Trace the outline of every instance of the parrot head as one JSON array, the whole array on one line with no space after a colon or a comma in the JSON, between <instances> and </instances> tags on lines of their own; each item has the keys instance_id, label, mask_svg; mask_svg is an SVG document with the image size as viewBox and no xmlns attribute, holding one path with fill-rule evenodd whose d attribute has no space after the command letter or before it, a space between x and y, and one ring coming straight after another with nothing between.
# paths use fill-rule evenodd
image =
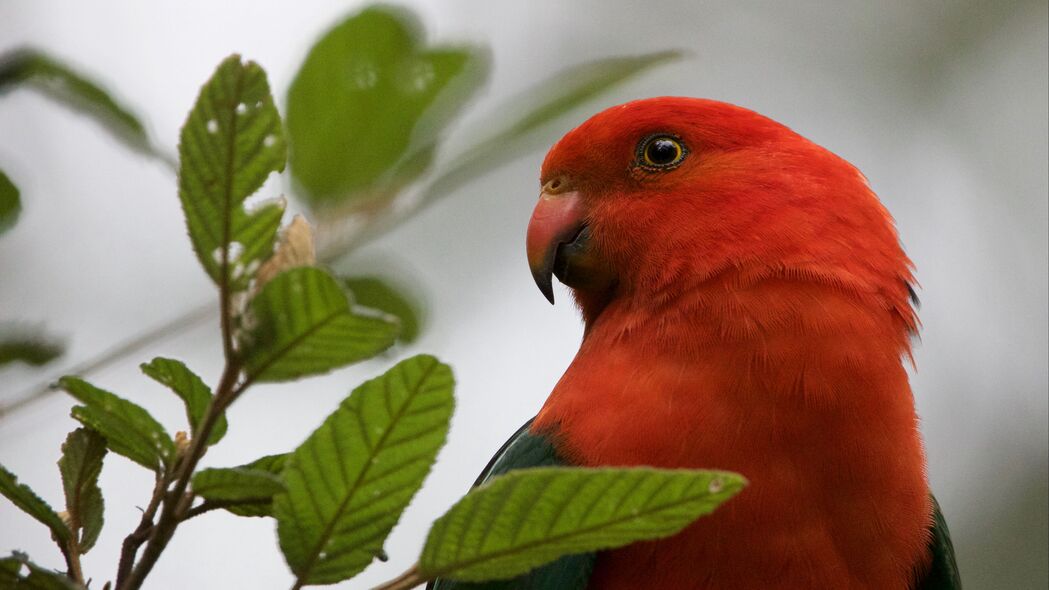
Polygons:
<instances>
[{"instance_id":1,"label":"parrot head","mask_svg":"<svg viewBox=\"0 0 1049 590\"><path fill-rule=\"evenodd\" d=\"M846 161L769 118L735 105L704 99L665 97L635 101L605 110L573 130L553 146L542 165L540 198L527 229L527 257L536 283L552 304L552 275L572 289L588 324L612 301L666 304L717 276L733 273L734 284L742 288L770 279L801 280L852 292L869 303L898 311L912 330L915 322L910 306L911 265L900 246L892 219L873 193L863 175Z\"/></svg>"}]
</instances>

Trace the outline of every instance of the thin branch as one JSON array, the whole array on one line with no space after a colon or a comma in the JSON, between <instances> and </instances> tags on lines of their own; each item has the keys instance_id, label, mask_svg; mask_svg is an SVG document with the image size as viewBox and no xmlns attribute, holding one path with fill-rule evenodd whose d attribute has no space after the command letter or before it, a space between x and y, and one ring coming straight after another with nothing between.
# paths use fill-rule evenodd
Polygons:
<instances>
[{"instance_id":1,"label":"thin branch","mask_svg":"<svg viewBox=\"0 0 1049 590\"><path fill-rule=\"evenodd\" d=\"M124 582L117 585L117 590L138 590L150 572L179 525L189 513L193 495L187 491L192 474L207 448L207 442L219 418L238 395L237 381L240 374L240 364L237 357L228 359L220 381L200 427L189 448L176 465L174 484L164 496L160 516L150 531L147 543L141 557Z\"/></svg>"},{"instance_id":2,"label":"thin branch","mask_svg":"<svg viewBox=\"0 0 1049 590\"><path fill-rule=\"evenodd\" d=\"M78 539L77 528L72 528L73 533L68 542L68 545L62 548L62 552L67 564L67 577L82 588L85 584L80 558L80 552Z\"/></svg>"},{"instance_id":3,"label":"thin branch","mask_svg":"<svg viewBox=\"0 0 1049 590\"><path fill-rule=\"evenodd\" d=\"M119 588L130 573L134 563L139 548L148 538L153 526L153 520L167 487L167 477L157 473L154 490L147 508L143 512L140 522L136 529L124 539L118 567L115 586Z\"/></svg>"},{"instance_id":4,"label":"thin branch","mask_svg":"<svg viewBox=\"0 0 1049 590\"><path fill-rule=\"evenodd\" d=\"M37 386L16 397L15 401L0 407L0 420L31 403L57 391L50 385L60 376L71 374L86 376L115 362L123 359L162 339L184 332L198 325L214 313L212 304L207 304L195 308L157 327L81 363L65 369L55 374L45 383Z\"/></svg>"},{"instance_id":5,"label":"thin branch","mask_svg":"<svg viewBox=\"0 0 1049 590\"><path fill-rule=\"evenodd\" d=\"M419 571L417 563L396 578L373 588L373 590L409 590L427 582L428 578L424 577ZM299 588L299 585L294 588Z\"/></svg>"}]
</instances>

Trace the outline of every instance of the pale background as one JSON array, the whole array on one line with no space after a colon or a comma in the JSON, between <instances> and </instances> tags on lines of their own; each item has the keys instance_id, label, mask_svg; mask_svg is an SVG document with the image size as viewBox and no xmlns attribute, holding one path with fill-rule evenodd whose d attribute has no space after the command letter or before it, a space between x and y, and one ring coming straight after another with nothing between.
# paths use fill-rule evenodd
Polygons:
<instances>
[{"instance_id":1,"label":"pale background","mask_svg":"<svg viewBox=\"0 0 1049 590\"><path fill-rule=\"evenodd\" d=\"M600 56L680 47L692 51L690 60L655 71L576 113L555 130L556 136L599 108L638 97L667 94L704 96L736 102L770 115L856 163L894 213L921 284L923 330L914 381L928 451L930 479L950 521L967 589L1047 587L1047 130L1047 6L1044 0L1013 2L779 2L475 1L411 1L436 39L488 42L494 55L494 77L472 114L564 66ZM541 149L463 189L359 254L357 269L393 263L426 293L433 321L421 341L386 358L298 384L256 387L230 411L230 436L205 459L206 465L231 465L296 446L355 384L412 352L432 352L455 366L458 404L450 438L432 475L386 543L391 562L375 564L345 588L364 588L398 573L416 557L428 523L459 497L504 438L534 413L573 355L582 330L575 310L564 302L551 309L532 284L523 254L523 234L536 192ZM69 365L214 297L213 288L190 253L171 173L121 147L91 123L26 90L0 98L0 164L23 189L24 210L20 223L0 240L0 317L41 323L72 338L69 354L42 373L20 368L0 371L0 402ZM0 0L0 51L30 43L93 73L143 116L163 147L172 152L179 127L201 84L225 55L238 51L266 66L279 101L311 41L359 2L180 2ZM152 588L286 588L291 579L277 548L273 521L217 514L182 527L146 585ZM54 504L62 497L55 464L64 434L73 428L68 400L58 395L0 422L0 461ZM97 383L145 404L174 430L183 418L177 399L138 373L137 363L158 354L181 357L212 382L221 368L216 328L209 324L93 376ZM106 530L85 564L98 586L113 575L120 541L137 520L152 485L144 470L111 455L101 476L107 501ZM0 553L22 548L47 566L62 563L43 528L0 500ZM288 188L274 179L262 191L274 195Z\"/></svg>"}]
</instances>

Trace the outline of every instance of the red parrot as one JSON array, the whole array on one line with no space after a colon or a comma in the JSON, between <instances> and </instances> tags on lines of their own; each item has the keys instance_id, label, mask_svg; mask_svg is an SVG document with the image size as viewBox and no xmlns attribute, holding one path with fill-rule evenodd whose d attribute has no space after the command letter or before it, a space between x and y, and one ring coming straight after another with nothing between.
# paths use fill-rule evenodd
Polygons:
<instances>
[{"instance_id":1,"label":"red parrot","mask_svg":"<svg viewBox=\"0 0 1049 590\"><path fill-rule=\"evenodd\" d=\"M479 481L509 470L539 465L636 466L725 469L742 473L751 483L738 496L673 537L589 555L568 557L516 579L485 585L438 581L435 588L570 589L904 589L961 588L947 529L929 489L914 400L903 365L917 327L911 263L902 249L891 217L856 167L784 126L747 109L711 100L663 97L626 103L596 114L554 145L542 165L540 197L527 231L527 258L538 286L552 303L551 274L571 288L586 325L580 350L538 414L501 449Z\"/></svg>"}]
</instances>

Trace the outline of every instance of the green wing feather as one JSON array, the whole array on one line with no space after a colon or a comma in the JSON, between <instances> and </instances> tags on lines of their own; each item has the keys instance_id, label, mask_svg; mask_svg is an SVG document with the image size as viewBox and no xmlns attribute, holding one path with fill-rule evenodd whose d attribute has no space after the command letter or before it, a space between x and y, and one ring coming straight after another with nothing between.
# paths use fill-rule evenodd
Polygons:
<instances>
[{"instance_id":1,"label":"green wing feather","mask_svg":"<svg viewBox=\"0 0 1049 590\"><path fill-rule=\"evenodd\" d=\"M468 583L439 579L428 585L427 590L586 590L597 554L585 554L566 556L521 576L507 580L477 583ZM475 482L475 487L494 477L516 469L569 465L558 454L549 437L530 432L531 419L515 433L495 455Z\"/></svg>"},{"instance_id":2,"label":"green wing feather","mask_svg":"<svg viewBox=\"0 0 1049 590\"><path fill-rule=\"evenodd\" d=\"M947 524L939 505L933 496L934 518L930 548L932 559L930 569L918 583L915 590L961 590L962 586L954 551Z\"/></svg>"}]
</instances>

